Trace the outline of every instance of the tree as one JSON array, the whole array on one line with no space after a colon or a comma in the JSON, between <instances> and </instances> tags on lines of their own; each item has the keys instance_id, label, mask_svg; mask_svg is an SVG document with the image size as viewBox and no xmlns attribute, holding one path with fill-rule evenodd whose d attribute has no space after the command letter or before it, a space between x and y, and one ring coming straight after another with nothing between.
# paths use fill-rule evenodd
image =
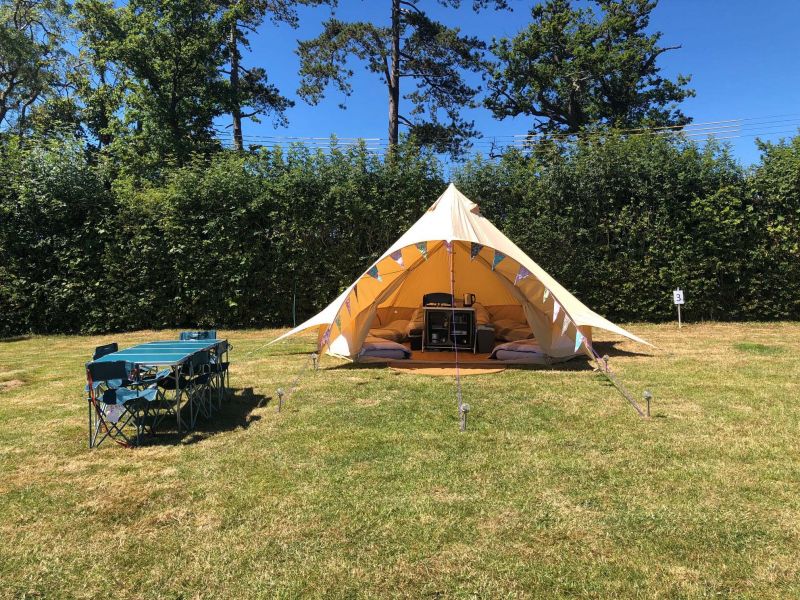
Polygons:
<instances>
[{"instance_id":1,"label":"tree","mask_svg":"<svg viewBox=\"0 0 800 600\"><path fill-rule=\"evenodd\" d=\"M245 68L242 64L241 48L250 49L248 33L255 33L256 29L268 16L273 24L285 23L296 29L299 21L297 10L299 5L316 6L323 4L335 4L337 0L233 0L225 5L225 13L223 17L227 31L227 35L225 44L227 64L224 72L228 75L230 87L229 101L233 132L234 148L239 151L243 149L242 119L251 119L259 123L259 116L273 113L278 124L286 124L285 111L294 105L293 101L283 96L276 86L269 83L265 69L258 67Z\"/></svg>"},{"instance_id":2,"label":"tree","mask_svg":"<svg viewBox=\"0 0 800 600\"><path fill-rule=\"evenodd\" d=\"M68 7L59 0L0 0L0 127L15 125L23 129L29 112L39 101L56 91L62 81L62 64L66 54L62 48L63 37L60 32Z\"/></svg>"},{"instance_id":3,"label":"tree","mask_svg":"<svg viewBox=\"0 0 800 600\"><path fill-rule=\"evenodd\" d=\"M166 157L173 157L181 163L194 151L205 151L217 146L212 121L225 112L226 85L219 72L224 62L223 30L219 5L212 0L132 0L117 9L110 0L85 0L75 5L84 25L84 43L91 44L97 55L115 66L127 81L124 103L125 130L120 133L134 143L129 149L137 156L149 155L159 162Z\"/></svg>"},{"instance_id":4,"label":"tree","mask_svg":"<svg viewBox=\"0 0 800 600\"><path fill-rule=\"evenodd\" d=\"M333 85L346 96L352 92L350 81L353 71L347 67L348 59L354 57L364 62L367 70L378 75L386 87L388 94L389 117L388 134L390 147L396 146L399 138L399 125L403 124L418 143L432 146L439 151L459 153L475 133L473 123L461 118L460 109L465 106L474 106L474 98L480 89L470 86L464 79L462 71L480 72L483 68L484 43L475 37L462 35L459 29L449 27L428 17L419 6L421 0L388 0L391 10L390 24L386 28L367 22L345 22L332 18L325 23L323 32L316 38L302 42L298 46L302 77L299 95L314 105L321 100L327 87ZM414 80L415 89L401 97L410 102L412 109L404 114L400 113L402 79ZM507 8L507 0L473 0L473 9L478 10L491 4L498 8ZM458 9L461 0L437 0L440 5ZM441 112L447 118L443 123Z\"/></svg>"},{"instance_id":5,"label":"tree","mask_svg":"<svg viewBox=\"0 0 800 600\"><path fill-rule=\"evenodd\" d=\"M535 117L532 132L553 133L575 133L594 125L605 125L618 128L684 125L691 121L676 106L695 93L687 87L690 77L679 75L672 81L662 76L657 61L661 55L681 46L660 47L661 32L646 33L651 14L658 0L593 0L600 13L588 8L573 8L572 0L549 0L532 8L532 23L512 40L504 38L494 42L491 48L498 60L491 68L485 104L498 119L523 115Z\"/></svg>"}]
</instances>

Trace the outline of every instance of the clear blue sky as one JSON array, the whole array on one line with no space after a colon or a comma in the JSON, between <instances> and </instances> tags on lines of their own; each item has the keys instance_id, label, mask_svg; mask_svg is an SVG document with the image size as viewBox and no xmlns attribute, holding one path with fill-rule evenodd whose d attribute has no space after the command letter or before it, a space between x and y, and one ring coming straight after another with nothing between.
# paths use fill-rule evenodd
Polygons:
<instances>
[{"instance_id":1,"label":"clear blue sky","mask_svg":"<svg viewBox=\"0 0 800 600\"><path fill-rule=\"evenodd\" d=\"M759 159L754 135L773 140L793 134L800 125L800 35L796 32L800 18L800 0L661 0L653 15L651 29L663 32L662 45L681 44L684 48L662 55L660 63L667 75L690 74L697 96L683 103L684 111L698 123L749 118L724 137L739 136L729 140L738 159L747 165ZM321 22L331 13L327 8L302 9L299 29L265 23L252 41L252 53L246 57L246 64L265 66L272 81L288 96L296 100L296 106L288 112L289 126L277 129L268 121L258 124L247 122L244 127L245 136L299 136L326 137L333 134L343 137L385 138L387 127L387 102L385 89L376 75L367 72L354 61L353 95L346 99L347 110L338 108L344 97L332 89L318 106L310 106L296 96L299 60L294 52L296 40L315 37L321 31ZM488 41L493 37L512 36L529 22L531 0L513 0L514 12L485 11L475 15L468 0L460 10L444 9L433 0L424 0L420 3L432 16ZM389 0L341 0L336 16L344 20L368 20L385 25L389 15ZM485 138L526 133L530 123L524 119L496 121L485 108L466 111Z\"/></svg>"}]
</instances>

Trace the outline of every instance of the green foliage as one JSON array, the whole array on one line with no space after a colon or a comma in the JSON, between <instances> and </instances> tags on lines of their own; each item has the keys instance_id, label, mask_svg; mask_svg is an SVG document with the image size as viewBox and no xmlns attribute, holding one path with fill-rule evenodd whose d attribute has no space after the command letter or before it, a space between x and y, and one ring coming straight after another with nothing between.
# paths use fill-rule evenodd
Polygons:
<instances>
[{"instance_id":1,"label":"green foliage","mask_svg":"<svg viewBox=\"0 0 800 600\"><path fill-rule=\"evenodd\" d=\"M398 237L444 189L445 182L434 158L405 143L385 162L362 147L325 154L300 146L248 154L229 152L192 156L185 167L166 169L162 178L112 176L103 163L94 163L80 144L44 142L25 146L7 145L0 161L0 336L26 332L103 331L163 327L285 325L293 321L293 303L298 322L320 310ZM800 141L764 146L764 161L750 172L733 161L724 146L698 146L662 136L590 137L573 146L543 146L531 156L512 151L496 162L470 161L456 175L457 183L512 240L589 306L613 320L662 320L675 318L669 291L680 285L687 294L686 319L800 319Z\"/></svg>"},{"instance_id":2,"label":"green foliage","mask_svg":"<svg viewBox=\"0 0 800 600\"><path fill-rule=\"evenodd\" d=\"M410 147L399 148L394 160L385 164L362 147L325 154L298 147L251 155L223 152L210 158L197 154L186 167L173 169L162 183L141 187L132 179L104 180L102 167L93 167L78 147L35 147L5 155L0 173L0 300L6 309L0 313L0 336L29 331L94 331L176 326L249 326L290 323L295 294L298 320L310 316L339 292L409 226L445 186L435 159Z\"/></svg>"},{"instance_id":3,"label":"green foliage","mask_svg":"<svg viewBox=\"0 0 800 600\"><path fill-rule=\"evenodd\" d=\"M618 320L659 320L675 318L669 292L680 285L687 294L686 314L689 319L800 318L800 280L798 276L797 219L790 225L788 219L798 208L798 144L768 148L764 163L750 176L732 160L726 149L710 144L701 152L697 146L659 136L589 138L563 151L543 151L530 156L510 152L495 164L478 160L464 168L457 178L464 192L481 205L483 212L536 261L596 311ZM751 190L761 185L765 188L761 195ZM770 179L779 176L783 186Z\"/></svg>"},{"instance_id":4,"label":"green foliage","mask_svg":"<svg viewBox=\"0 0 800 600\"><path fill-rule=\"evenodd\" d=\"M492 50L499 61L490 68L489 89L486 105L500 119L522 115L536 118L533 131L573 133L602 124L620 128L643 126L664 126L684 124L690 121L675 105L695 93L686 88L690 78L679 75L675 81L664 78L657 63L660 54L678 47L663 47L659 45L661 33L647 34L650 16L657 3L651 0L593 0L600 14L588 7L574 7L573 0L549 0L533 6L531 24L512 39L503 38L493 43Z\"/></svg>"},{"instance_id":5,"label":"green foliage","mask_svg":"<svg viewBox=\"0 0 800 600\"><path fill-rule=\"evenodd\" d=\"M472 124L461 117L463 107L475 106L474 98L480 89L468 84L462 75L466 72L481 72L484 68L482 52L486 45L478 38L461 34L460 30L431 19L419 6L419 0L408 1L392 0L386 6L391 9L392 19L385 27L369 22L346 22L333 18L325 22L323 32L316 38L299 43L297 51L301 61L300 74L302 78L298 93L308 102L316 104L323 98L327 88L332 86L348 97L352 91L350 80L353 74L348 62L354 58L363 63L367 70L377 75L386 87L389 97L389 140L393 147L398 141L398 126L403 125L415 143L455 155L461 154L469 145L469 139L477 134ZM504 0L477 0L472 4L475 11L490 5L498 9L508 7ZM461 6L461 0L438 0L439 4L453 8ZM404 79L415 87L409 92L400 91ZM401 112L399 106L401 98L408 102L408 108Z\"/></svg>"},{"instance_id":6,"label":"green foliage","mask_svg":"<svg viewBox=\"0 0 800 600\"><path fill-rule=\"evenodd\" d=\"M61 32L68 9L66 3L59 0L44 0L33 2L25 0L1 0L0 5L0 131L5 127L14 126L21 130L26 127L26 119L42 99L52 96L61 79L60 72L63 68L65 53L62 47L63 39Z\"/></svg>"}]
</instances>

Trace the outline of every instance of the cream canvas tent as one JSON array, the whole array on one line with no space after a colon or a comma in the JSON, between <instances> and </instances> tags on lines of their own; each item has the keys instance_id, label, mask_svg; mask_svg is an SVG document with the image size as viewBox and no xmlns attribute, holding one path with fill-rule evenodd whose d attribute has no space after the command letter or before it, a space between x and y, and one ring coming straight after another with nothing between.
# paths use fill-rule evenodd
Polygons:
<instances>
[{"instance_id":1,"label":"cream canvas tent","mask_svg":"<svg viewBox=\"0 0 800 600\"><path fill-rule=\"evenodd\" d=\"M479 208L451 184L422 217L352 284L320 313L278 338L274 342L306 330L316 330L320 348L335 356L350 358L357 357L371 329L402 319L408 319L421 304L423 295L432 292L453 292L456 299L470 292L494 317L513 316L527 325L544 353L555 359L565 359L580 353L591 355L592 328L600 328L644 344L648 343L590 310L550 276L480 213Z\"/></svg>"}]
</instances>

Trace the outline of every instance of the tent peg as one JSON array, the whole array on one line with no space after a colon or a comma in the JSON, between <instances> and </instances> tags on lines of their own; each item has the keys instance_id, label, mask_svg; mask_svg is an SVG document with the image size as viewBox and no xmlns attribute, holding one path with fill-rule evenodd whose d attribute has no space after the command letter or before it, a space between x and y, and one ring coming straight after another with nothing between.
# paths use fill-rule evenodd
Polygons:
<instances>
[{"instance_id":1,"label":"tent peg","mask_svg":"<svg viewBox=\"0 0 800 600\"><path fill-rule=\"evenodd\" d=\"M316 371L318 370L319 356L316 352L315 352L311 354L311 358L312 362L313 370Z\"/></svg>"},{"instance_id":2,"label":"tent peg","mask_svg":"<svg viewBox=\"0 0 800 600\"><path fill-rule=\"evenodd\" d=\"M467 425L467 414L471 408L469 404L462 404L459 410L460 416L460 431L466 431Z\"/></svg>"},{"instance_id":3,"label":"tent peg","mask_svg":"<svg viewBox=\"0 0 800 600\"><path fill-rule=\"evenodd\" d=\"M604 364L604 368L607 373L609 370L608 364L609 362L609 358L610 358L608 354L605 354L602 358Z\"/></svg>"},{"instance_id":4,"label":"tent peg","mask_svg":"<svg viewBox=\"0 0 800 600\"><path fill-rule=\"evenodd\" d=\"M276 412L281 412L283 401L284 396L285 392L282 388L277 388L276 392L278 396L278 405L276 409Z\"/></svg>"},{"instance_id":5,"label":"tent peg","mask_svg":"<svg viewBox=\"0 0 800 600\"><path fill-rule=\"evenodd\" d=\"M648 419L651 415L650 406L653 395L652 394L649 390L645 390L643 394L643 397L646 403L646 416Z\"/></svg>"}]
</instances>

